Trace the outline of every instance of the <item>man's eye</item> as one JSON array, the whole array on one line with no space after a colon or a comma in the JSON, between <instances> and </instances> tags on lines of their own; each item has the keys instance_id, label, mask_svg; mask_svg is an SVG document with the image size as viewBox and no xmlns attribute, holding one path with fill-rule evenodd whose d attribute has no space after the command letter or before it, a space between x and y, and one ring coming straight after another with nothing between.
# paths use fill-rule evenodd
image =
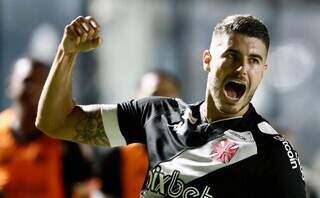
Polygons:
<instances>
[{"instance_id":1,"label":"man's eye","mask_svg":"<svg viewBox=\"0 0 320 198\"><path fill-rule=\"evenodd\" d=\"M250 64L258 64L261 62L256 58L250 58L249 60Z\"/></svg>"},{"instance_id":2,"label":"man's eye","mask_svg":"<svg viewBox=\"0 0 320 198\"><path fill-rule=\"evenodd\" d=\"M237 59L237 55L232 53L230 53L225 56L229 59L236 60Z\"/></svg>"}]
</instances>

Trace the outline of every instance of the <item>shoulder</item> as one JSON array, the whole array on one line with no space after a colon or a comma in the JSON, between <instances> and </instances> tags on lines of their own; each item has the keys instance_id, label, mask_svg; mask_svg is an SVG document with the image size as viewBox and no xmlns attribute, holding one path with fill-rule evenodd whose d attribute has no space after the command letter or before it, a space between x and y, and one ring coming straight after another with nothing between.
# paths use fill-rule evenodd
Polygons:
<instances>
[{"instance_id":1,"label":"shoulder","mask_svg":"<svg viewBox=\"0 0 320 198\"><path fill-rule=\"evenodd\" d=\"M294 169L298 168L299 165L300 167L300 162L298 157L298 153L296 151L287 139L281 135L276 135L272 137L272 141L270 141L270 145L269 149L273 159L277 161L285 163L288 167L289 168Z\"/></svg>"},{"instance_id":2,"label":"shoulder","mask_svg":"<svg viewBox=\"0 0 320 198\"><path fill-rule=\"evenodd\" d=\"M291 146L289 142L280 134L266 121L264 120L260 120L256 125L256 131L258 135L256 135L262 145L268 152L279 151L283 149L285 144L286 146L287 144Z\"/></svg>"},{"instance_id":3,"label":"shoulder","mask_svg":"<svg viewBox=\"0 0 320 198\"><path fill-rule=\"evenodd\" d=\"M276 162L276 164L281 164L285 167L291 169L295 169L300 168L300 164L298 156L298 154L289 141L282 135L277 132L268 122L264 121L263 121L257 124L260 133L262 145L259 145L264 148L263 151L272 161Z\"/></svg>"},{"instance_id":4,"label":"shoulder","mask_svg":"<svg viewBox=\"0 0 320 198\"><path fill-rule=\"evenodd\" d=\"M279 132L273 128L266 120L259 120L261 121L257 123L257 128L259 135L258 134L259 141L256 143L261 144L259 146L263 148L263 152L269 154L272 159L277 160L288 162L290 164L294 164L296 167L298 164L298 154L290 143L285 137L278 133Z\"/></svg>"},{"instance_id":5,"label":"shoulder","mask_svg":"<svg viewBox=\"0 0 320 198\"><path fill-rule=\"evenodd\" d=\"M276 135L280 135L279 134L267 121L263 120L261 120L261 121L257 123L257 127L260 133L272 136Z\"/></svg>"},{"instance_id":6,"label":"shoulder","mask_svg":"<svg viewBox=\"0 0 320 198\"><path fill-rule=\"evenodd\" d=\"M290 146L293 149L291 145L286 139L285 137L278 133L278 131L273 128L267 121L263 120L262 121L257 123L257 131L259 134L261 141L263 141L263 145L270 151L276 150L274 151L280 151L284 149L289 149L286 147Z\"/></svg>"},{"instance_id":7,"label":"shoulder","mask_svg":"<svg viewBox=\"0 0 320 198\"><path fill-rule=\"evenodd\" d=\"M132 143L128 145L120 147L121 148L120 151L122 156L126 161L133 162L137 159L142 160L140 161L135 163L140 163L141 161L145 161L147 160L147 156L146 147L144 144L138 143ZM129 162L128 164L130 164Z\"/></svg>"},{"instance_id":8,"label":"shoulder","mask_svg":"<svg viewBox=\"0 0 320 198\"><path fill-rule=\"evenodd\" d=\"M167 106L171 106L186 105L183 100L182 100L178 98L163 97L159 96L150 96L152 97L148 97L138 100L136 100L138 104L145 105L156 105Z\"/></svg>"},{"instance_id":9,"label":"shoulder","mask_svg":"<svg viewBox=\"0 0 320 198\"><path fill-rule=\"evenodd\" d=\"M271 125L266 122L264 123L259 123L258 129L260 130L259 141L256 141L258 148L258 152L259 156L263 159L262 164L268 171L269 176L273 182L273 184L271 184L276 192L283 197L305 197L304 186L304 179L300 162L298 155L296 151L287 139L276 131Z\"/></svg>"},{"instance_id":10,"label":"shoulder","mask_svg":"<svg viewBox=\"0 0 320 198\"><path fill-rule=\"evenodd\" d=\"M182 99L165 97L151 96L153 97L147 97L142 99L136 100L132 100L118 104L118 108L123 111L127 111L146 112L151 111L156 112L163 113L167 111L174 110L178 109L182 107L187 106L188 105L181 100Z\"/></svg>"}]
</instances>

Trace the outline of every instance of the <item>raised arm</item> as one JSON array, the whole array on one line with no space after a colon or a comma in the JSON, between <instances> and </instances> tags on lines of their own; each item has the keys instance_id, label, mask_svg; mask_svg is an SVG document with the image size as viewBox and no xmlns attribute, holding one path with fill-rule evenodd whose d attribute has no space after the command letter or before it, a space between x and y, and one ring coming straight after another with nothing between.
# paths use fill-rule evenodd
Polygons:
<instances>
[{"instance_id":1,"label":"raised arm","mask_svg":"<svg viewBox=\"0 0 320 198\"><path fill-rule=\"evenodd\" d=\"M72 96L72 76L73 68L76 57L79 52L89 51L96 48L101 44L102 40L99 35L100 28L97 22L91 17L82 17L80 16L65 27L64 34L44 87L39 101L36 125L40 130L53 137L83 143L98 145L109 145L109 141L105 134L100 111L101 111L101 105L80 106L75 103Z\"/></svg>"}]
</instances>

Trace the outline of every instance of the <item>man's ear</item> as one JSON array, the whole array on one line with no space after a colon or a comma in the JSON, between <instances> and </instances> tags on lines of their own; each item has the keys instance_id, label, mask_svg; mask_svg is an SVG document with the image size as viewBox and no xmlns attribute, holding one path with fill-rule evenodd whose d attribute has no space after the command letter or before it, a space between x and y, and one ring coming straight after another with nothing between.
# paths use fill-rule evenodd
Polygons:
<instances>
[{"instance_id":1,"label":"man's ear","mask_svg":"<svg viewBox=\"0 0 320 198\"><path fill-rule=\"evenodd\" d=\"M212 58L209 50L205 50L203 53L202 60L203 65L203 69L208 72L210 72L210 62Z\"/></svg>"},{"instance_id":2,"label":"man's ear","mask_svg":"<svg viewBox=\"0 0 320 198\"><path fill-rule=\"evenodd\" d=\"M266 64L264 64L263 67L262 78L264 76L267 69L268 69L268 65Z\"/></svg>"}]
</instances>

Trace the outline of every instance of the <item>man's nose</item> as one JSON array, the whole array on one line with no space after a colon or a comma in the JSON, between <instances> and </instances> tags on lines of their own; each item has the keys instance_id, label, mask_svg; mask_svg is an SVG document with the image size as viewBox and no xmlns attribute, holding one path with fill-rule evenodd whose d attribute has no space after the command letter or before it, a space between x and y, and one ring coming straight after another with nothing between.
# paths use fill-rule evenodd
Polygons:
<instances>
[{"instance_id":1,"label":"man's nose","mask_svg":"<svg viewBox=\"0 0 320 198\"><path fill-rule=\"evenodd\" d=\"M244 60L240 62L242 63L240 64L236 67L236 68L235 72L241 74L241 75L245 75L247 73L248 63Z\"/></svg>"}]
</instances>

